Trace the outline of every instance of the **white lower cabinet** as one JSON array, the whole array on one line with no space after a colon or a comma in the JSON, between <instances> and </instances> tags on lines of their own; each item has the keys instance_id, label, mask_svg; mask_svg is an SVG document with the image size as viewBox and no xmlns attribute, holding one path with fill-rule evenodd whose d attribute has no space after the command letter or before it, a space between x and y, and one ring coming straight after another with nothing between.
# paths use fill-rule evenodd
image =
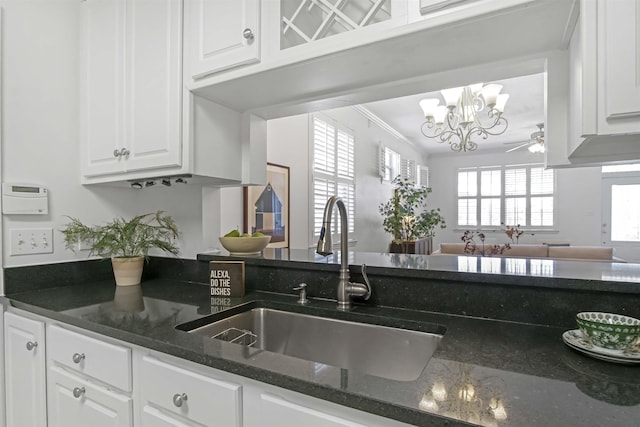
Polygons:
<instances>
[{"instance_id":1,"label":"white lower cabinet","mask_svg":"<svg viewBox=\"0 0 640 427\"><path fill-rule=\"evenodd\" d=\"M251 409L260 415L258 422L255 426L272 427L282 426L282 422L286 420L287 424L309 427L365 427L365 425L348 420L317 409L289 401L279 396L266 393L261 393L259 403Z\"/></svg>"},{"instance_id":2,"label":"white lower cabinet","mask_svg":"<svg viewBox=\"0 0 640 427\"><path fill-rule=\"evenodd\" d=\"M196 425L242 427L242 386L239 384L200 374L163 361L149 355L143 355L139 368L140 391L142 411L142 426L155 427L159 421L167 425Z\"/></svg>"},{"instance_id":3,"label":"white lower cabinet","mask_svg":"<svg viewBox=\"0 0 640 427\"><path fill-rule=\"evenodd\" d=\"M48 427L88 426L99 427L133 427L133 401L131 397L108 389L93 383L84 378L72 374L57 366L50 366L47 373L48 389Z\"/></svg>"},{"instance_id":4,"label":"white lower cabinet","mask_svg":"<svg viewBox=\"0 0 640 427\"><path fill-rule=\"evenodd\" d=\"M47 352L47 390L49 427L85 426L106 427L133 427L133 412L131 360L131 352L129 348L85 335L55 324L49 324L46 331L48 340L51 344Z\"/></svg>"},{"instance_id":5,"label":"white lower cabinet","mask_svg":"<svg viewBox=\"0 0 640 427\"><path fill-rule=\"evenodd\" d=\"M6 312L4 316L5 351L5 385L6 407L6 425L12 427L38 427L47 425L46 414L46 381L45 358L45 325L43 321L36 320L11 312Z\"/></svg>"},{"instance_id":6,"label":"white lower cabinet","mask_svg":"<svg viewBox=\"0 0 640 427\"><path fill-rule=\"evenodd\" d=\"M405 427L409 425L400 422L312 397L303 394L257 382L252 381L245 387L244 408L244 427L277 427L286 426L323 427Z\"/></svg>"},{"instance_id":7,"label":"white lower cabinet","mask_svg":"<svg viewBox=\"0 0 640 427\"><path fill-rule=\"evenodd\" d=\"M4 314L7 423L8 427L70 427L74 426L109 427L266 427L287 426L324 427L400 427L406 424L326 401L126 343L32 314L13 309ZM45 334L48 346L45 354Z\"/></svg>"},{"instance_id":8,"label":"white lower cabinet","mask_svg":"<svg viewBox=\"0 0 640 427\"><path fill-rule=\"evenodd\" d=\"M107 342L78 333L56 325L47 325L47 336L49 344L47 351L47 358L50 366L55 365L60 366L81 376L94 379L124 392L132 392L131 349L127 347Z\"/></svg>"}]
</instances>

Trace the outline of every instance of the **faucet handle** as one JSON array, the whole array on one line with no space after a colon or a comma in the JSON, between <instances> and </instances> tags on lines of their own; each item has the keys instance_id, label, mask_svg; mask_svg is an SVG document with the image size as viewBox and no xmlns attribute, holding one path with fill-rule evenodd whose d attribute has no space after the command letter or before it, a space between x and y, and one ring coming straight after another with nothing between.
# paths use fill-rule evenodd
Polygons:
<instances>
[{"instance_id":1,"label":"faucet handle","mask_svg":"<svg viewBox=\"0 0 640 427\"><path fill-rule=\"evenodd\" d=\"M298 291L300 291L300 296L298 301L296 301L300 304L307 304L309 301L306 296L306 290L307 284L305 283L300 283L297 287L293 288L293 290Z\"/></svg>"},{"instance_id":2,"label":"faucet handle","mask_svg":"<svg viewBox=\"0 0 640 427\"><path fill-rule=\"evenodd\" d=\"M366 296L365 294L363 299L367 300L370 298L372 289L368 277L366 273L366 264L362 264L361 271L367 290Z\"/></svg>"}]
</instances>

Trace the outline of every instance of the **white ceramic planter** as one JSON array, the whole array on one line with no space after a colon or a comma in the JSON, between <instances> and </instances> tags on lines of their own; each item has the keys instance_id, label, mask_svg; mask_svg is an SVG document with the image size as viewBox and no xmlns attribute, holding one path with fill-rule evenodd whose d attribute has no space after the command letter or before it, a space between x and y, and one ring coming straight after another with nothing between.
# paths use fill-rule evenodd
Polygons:
<instances>
[{"instance_id":1,"label":"white ceramic planter","mask_svg":"<svg viewBox=\"0 0 640 427\"><path fill-rule=\"evenodd\" d=\"M117 286L131 286L140 284L144 262L144 256L139 256L137 257L114 257L111 259L115 280Z\"/></svg>"}]
</instances>

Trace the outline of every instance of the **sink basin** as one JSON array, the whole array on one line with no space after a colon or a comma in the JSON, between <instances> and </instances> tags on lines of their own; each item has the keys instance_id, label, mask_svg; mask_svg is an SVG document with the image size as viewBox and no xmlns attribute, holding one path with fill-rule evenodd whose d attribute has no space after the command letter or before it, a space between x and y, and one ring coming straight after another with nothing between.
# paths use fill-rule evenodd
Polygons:
<instances>
[{"instance_id":1,"label":"sink basin","mask_svg":"<svg viewBox=\"0 0 640 427\"><path fill-rule=\"evenodd\" d=\"M431 325L434 332L428 332L362 323L316 316L262 307L255 307L231 314L226 317L212 316L211 322L204 325L198 321L176 326L181 330L215 339L219 339L230 342L323 364L334 366L399 381L414 381L421 373L436 349L444 332L444 327L437 325Z\"/></svg>"}]
</instances>

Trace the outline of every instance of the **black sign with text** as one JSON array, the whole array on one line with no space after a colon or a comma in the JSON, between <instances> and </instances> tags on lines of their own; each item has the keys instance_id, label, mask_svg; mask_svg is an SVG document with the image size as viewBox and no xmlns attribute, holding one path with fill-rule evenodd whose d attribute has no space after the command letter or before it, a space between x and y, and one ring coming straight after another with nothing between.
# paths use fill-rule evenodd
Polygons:
<instances>
[{"instance_id":1,"label":"black sign with text","mask_svg":"<svg viewBox=\"0 0 640 427\"><path fill-rule=\"evenodd\" d=\"M244 261L210 261L210 270L209 274L210 282L210 294L212 298L229 297L240 297L244 296L245 290L245 265Z\"/></svg>"}]
</instances>

